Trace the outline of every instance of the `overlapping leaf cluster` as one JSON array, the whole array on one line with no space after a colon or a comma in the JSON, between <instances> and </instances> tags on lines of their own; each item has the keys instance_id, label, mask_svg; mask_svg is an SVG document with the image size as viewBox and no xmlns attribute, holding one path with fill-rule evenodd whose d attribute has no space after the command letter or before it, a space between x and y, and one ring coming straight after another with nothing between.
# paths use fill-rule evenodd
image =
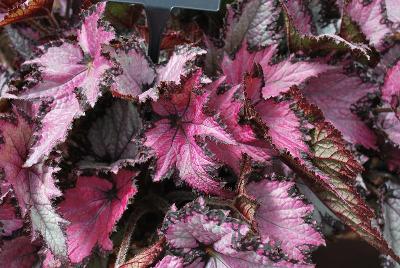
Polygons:
<instances>
[{"instance_id":1,"label":"overlapping leaf cluster","mask_svg":"<svg viewBox=\"0 0 400 268\"><path fill-rule=\"evenodd\" d=\"M225 18L220 29L211 29L219 23L210 23L205 29L184 19L186 13L175 14L163 43L160 63L152 63L146 55L146 29L143 12L138 9L127 15L123 5L98 3L81 12L81 20L76 27L77 9L89 7L92 1L75 4L70 1L54 1L53 12L49 11L52 1L9 1L0 5L0 26L16 23L3 29L8 42L0 50L0 246L0 266L23 267L110 267L314 267L310 254L325 243L324 236L334 235L339 222L387 256L384 265L395 264L400 260L398 190L400 110L399 80L400 76L399 12L397 2L386 0L332 2L328 9L324 1L300 1L250 0L234 1L226 6ZM367 202L381 208L375 212Z\"/></svg>"}]
</instances>

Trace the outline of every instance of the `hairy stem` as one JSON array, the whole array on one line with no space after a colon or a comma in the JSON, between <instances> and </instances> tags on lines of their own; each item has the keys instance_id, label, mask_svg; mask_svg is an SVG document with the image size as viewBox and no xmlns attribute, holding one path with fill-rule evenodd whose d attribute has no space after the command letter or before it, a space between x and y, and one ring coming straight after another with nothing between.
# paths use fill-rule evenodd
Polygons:
<instances>
[{"instance_id":1,"label":"hairy stem","mask_svg":"<svg viewBox=\"0 0 400 268\"><path fill-rule=\"evenodd\" d=\"M116 259L115 266L117 268L119 267L125 262L130 245L132 236L136 228L137 223L141 217L150 212L159 211L166 213L169 209L169 203L163 198L154 194L150 193L138 203L136 205L136 209L133 211L128 220L128 225L125 229L123 239L120 246Z\"/></svg>"}]
</instances>

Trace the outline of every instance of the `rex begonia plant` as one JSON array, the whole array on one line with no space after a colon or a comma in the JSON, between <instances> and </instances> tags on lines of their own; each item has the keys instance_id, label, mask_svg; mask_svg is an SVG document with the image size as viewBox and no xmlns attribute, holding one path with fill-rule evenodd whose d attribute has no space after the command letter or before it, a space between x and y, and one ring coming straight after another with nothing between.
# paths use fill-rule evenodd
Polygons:
<instances>
[{"instance_id":1,"label":"rex begonia plant","mask_svg":"<svg viewBox=\"0 0 400 268\"><path fill-rule=\"evenodd\" d=\"M172 13L161 43L160 62L152 62L146 53L149 32L143 7L95 0L6 0L0 6L0 267L123 267L127 268L224 267L315 267L312 257L314 251L327 245L326 241L339 236L364 240L380 252L383 267L400 267L400 145L400 4L394 0L348 1L225 0L218 14L195 11L176 10Z\"/></svg>"}]
</instances>

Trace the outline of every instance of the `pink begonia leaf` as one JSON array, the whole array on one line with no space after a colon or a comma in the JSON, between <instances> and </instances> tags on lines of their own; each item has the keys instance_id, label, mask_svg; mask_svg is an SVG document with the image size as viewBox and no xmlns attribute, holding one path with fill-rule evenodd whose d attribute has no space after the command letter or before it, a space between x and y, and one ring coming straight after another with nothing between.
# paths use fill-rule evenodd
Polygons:
<instances>
[{"instance_id":1,"label":"pink begonia leaf","mask_svg":"<svg viewBox=\"0 0 400 268\"><path fill-rule=\"evenodd\" d=\"M34 264L37 258L38 254L39 246L32 243L30 238L26 236L21 236L10 240L4 241L0 253L0 267L19 268L29 268L34 267Z\"/></svg>"},{"instance_id":2,"label":"pink begonia leaf","mask_svg":"<svg viewBox=\"0 0 400 268\"><path fill-rule=\"evenodd\" d=\"M385 8L388 20L389 20L394 24L393 27L393 28L398 29L400 25L400 6L396 0L385 0Z\"/></svg>"},{"instance_id":3,"label":"pink begonia leaf","mask_svg":"<svg viewBox=\"0 0 400 268\"><path fill-rule=\"evenodd\" d=\"M229 216L229 211L218 209L211 209L207 207L203 199L200 198L190 203L186 204L184 208L177 210L174 207L165 217L161 232L165 234L168 246L175 255L189 257L186 261L190 263L184 263L190 267L231 267L235 268L244 267L312 267L307 265L294 265L288 262L289 259L283 255L279 248L274 243L262 243L251 231L249 226ZM201 260L190 260L191 256L197 255L202 255Z\"/></svg>"},{"instance_id":4,"label":"pink begonia leaf","mask_svg":"<svg viewBox=\"0 0 400 268\"><path fill-rule=\"evenodd\" d=\"M224 48L227 53L230 54L234 53L244 42L248 43L251 48L258 47L264 47L269 45L278 43L280 38L282 37L282 33L277 31L278 27L278 22L280 15L281 8L280 10L279 2L270 0L252 0L248 1L239 1L239 3L228 5L225 26L224 40L225 44Z\"/></svg>"},{"instance_id":5,"label":"pink begonia leaf","mask_svg":"<svg viewBox=\"0 0 400 268\"><path fill-rule=\"evenodd\" d=\"M251 72L255 63L258 63L262 68L264 75L264 85L262 89L262 95L265 99L278 96L282 93L286 92L291 86L298 85L310 78L317 76L322 73L335 68L326 64L315 62L293 62L290 58L276 64L269 64L272 57L276 52L276 46L271 46L263 50L251 53L247 50L247 46L245 43L237 53L233 60L226 54L222 63L222 69L227 78L228 83L238 84L242 81L243 77L246 72Z\"/></svg>"},{"instance_id":6,"label":"pink begonia leaf","mask_svg":"<svg viewBox=\"0 0 400 268\"><path fill-rule=\"evenodd\" d=\"M293 102L284 100L278 102L273 99L264 100L253 96L257 96L261 95L261 88L264 83L255 81L262 81L264 76L263 75L259 65L255 65L251 73L246 73L244 80L244 88L246 95L250 98L255 109L259 114L262 120L268 128L268 132L274 145L279 150L287 150L294 156L300 158L301 154L309 151L308 147L304 140L303 134L300 129L301 127L301 121L291 109L290 107Z\"/></svg>"},{"instance_id":7,"label":"pink begonia leaf","mask_svg":"<svg viewBox=\"0 0 400 268\"><path fill-rule=\"evenodd\" d=\"M312 34L313 29L312 28L312 20L311 15L306 4L304 0L293 0L289 1L285 1L285 5L287 9L287 11L290 15L293 21L295 28L302 34Z\"/></svg>"},{"instance_id":8,"label":"pink begonia leaf","mask_svg":"<svg viewBox=\"0 0 400 268\"><path fill-rule=\"evenodd\" d=\"M40 170L41 165L37 165L31 168L24 168L22 167L27 156L29 147L31 143L33 132L33 127L18 111L13 114L7 115L2 117L0 123L0 130L1 140L0 151L2 152L0 155L0 166L4 172L4 179L11 184L14 189L14 192L17 199L23 216L29 210L30 200L29 181L32 178L41 176L46 177L40 172L34 173ZM51 183L46 186L50 186L48 193L50 198L60 196L61 192ZM47 182L44 179L43 182Z\"/></svg>"},{"instance_id":9,"label":"pink begonia leaf","mask_svg":"<svg viewBox=\"0 0 400 268\"><path fill-rule=\"evenodd\" d=\"M116 100L106 111L105 115L97 119L92 125L89 130L87 138L90 144L90 150L78 164L79 168L82 169L108 170L116 174L122 166L133 165L146 161L148 157L141 145L139 136L143 126L140 116L136 108L132 103L122 100Z\"/></svg>"},{"instance_id":10,"label":"pink begonia leaf","mask_svg":"<svg viewBox=\"0 0 400 268\"><path fill-rule=\"evenodd\" d=\"M214 171L218 166L216 162L209 156L205 152L203 148L198 144L197 138L209 138L214 139L219 142L230 144L236 144L232 137L228 134L218 122L215 117L206 115L203 110L208 98L209 92L201 92L201 71L197 70L184 80L181 86L174 86L172 88L163 88L167 92L159 98L156 102L152 103L153 110L160 116L160 119L154 123L154 127L148 130L145 134L146 140L145 145L150 148L155 152L157 158L155 179L153 180L158 181L166 177L176 168L179 172L180 178L192 187L207 193L212 193L216 194L221 193L221 187L220 183L214 180L210 173Z\"/></svg>"},{"instance_id":11,"label":"pink begonia leaf","mask_svg":"<svg viewBox=\"0 0 400 268\"><path fill-rule=\"evenodd\" d=\"M263 121L269 127L269 134L275 146L280 150L289 150L294 157L301 157L301 153L308 152L308 147L304 141L303 133L301 131L301 121L290 108L292 103L288 101L277 102L271 99L272 100L261 101L256 104L255 108L259 113Z\"/></svg>"},{"instance_id":12,"label":"pink begonia leaf","mask_svg":"<svg viewBox=\"0 0 400 268\"><path fill-rule=\"evenodd\" d=\"M193 66L195 60L201 55L205 54L206 51L197 47L189 46L180 46L176 48L173 54L168 61L165 66L162 65L157 68L157 84L164 82L168 83L172 82L176 84L180 84L181 78L183 76L187 76Z\"/></svg>"},{"instance_id":13,"label":"pink begonia leaf","mask_svg":"<svg viewBox=\"0 0 400 268\"><path fill-rule=\"evenodd\" d=\"M70 223L67 227L66 231L68 244L68 255L70 260L74 263L79 263L85 258L91 254L93 248L97 245L104 250L112 250L113 245L109 237L114 227L126 208L129 200L138 191L133 182L133 178L137 173L130 171L122 170L117 174L112 176L111 181L95 177L79 177L75 188L67 190L65 194L65 200L60 205L60 212Z\"/></svg>"},{"instance_id":14,"label":"pink begonia leaf","mask_svg":"<svg viewBox=\"0 0 400 268\"><path fill-rule=\"evenodd\" d=\"M392 142L398 146L400 146L400 122L398 118L394 112L390 112L386 113L380 113L378 116L377 125L385 132L387 136Z\"/></svg>"},{"instance_id":15,"label":"pink begonia leaf","mask_svg":"<svg viewBox=\"0 0 400 268\"><path fill-rule=\"evenodd\" d=\"M51 100L49 112L43 116L41 129L36 134L37 140L33 146L32 151L25 164L27 166L32 166L48 155L57 144L64 141L74 119L84 114L84 107L81 107L80 100L93 107L101 93L102 80L107 70L111 68L111 62L102 55L101 45L109 43L115 37L115 33L106 26L99 26L100 20L105 8L105 3L100 3L96 7L85 19L78 33L78 43L69 43L65 42L60 46L50 46L44 54L40 57L24 63L26 64L36 65L41 75L41 80L32 87L18 93L8 92L7 97L15 98L37 102L44 100Z\"/></svg>"},{"instance_id":16,"label":"pink begonia leaf","mask_svg":"<svg viewBox=\"0 0 400 268\"><path fill-rule=\"evenodd\" d=\"M240 93L240 86L233 87L224 92L218 92L219 87L223 86L223 83L226 77L222 77L210 85L208 90L213 92L207 105L207 108L215 112L219 112L220 117L222 121L226 126L226 130L230 133L237 142L235 145L218 143L211 141L208 142L208 147L215 156L222 162L228 165L239 175L240 167L240 162L242 158L242 154L247 154L254 160L258 162L264 162L270 159L273 154L272 150L268 144L259 140L253 132L250 126L239 124L240 111L243 105L241 100L236 98L235 94Z\"/></svg>"},{"instance_id":17,"label":"pink begonia leaf","mask_svg":"<svg viewBox=\"0 0 400 268\"><path fill-rule=\"evenodd\" d=\"M268 257L260 254L267 249L260 248L262 249L251 251L246 251L242 252L233 247L231 243L231 237L227 236L229 237L224 238L223 242L219 242L214 245L215 252L212 252L210 258L207 262L205 267L210 268L240 268L244 267L261 268L312 268L315 266L312 264L297 264L293 263L292 264L293 260L289 261L282 260L277 263L275 259L271 261Z\"/></svg>"},{"instance_id":18,"label":"pink begonia leaf","mask_svg":"<svg viewBox=\"0 0 400 268\"><path fill-rule=\"evenodd\" d=\"M272 45L265 48L259 51L255 52L249 51L247 43L243 43L242 47L238 50L233 59L227 55L224 56L221 63L221 68L223 72L226 77L226 82L235 85L240 84L243 80L245 73L251 71L255 63L259 63L260 65L265 66L269 65L272 58L277 52L277 45Z\"/></svg>"},{"instance_id":19,"label":"pink begonia leaf","mask_svg":"<svg viewBox=\"0 0 400 268\"><path fill-rule=\"evenodd\" d=\"M175 256L167 255L160 261L156 264L154 268L184 268L184 259L180 257Z\"/></svg>"},{"instance_id":20,"label":"pink begonia leaf","mask_svg":"<svg viewBox=\"0 0 400 268\"><path fill-rule=\"evenodd\" d=\"M165 65L161 65L157 66L156 71L157 75L155 83L153 87L139 95L139 99L142 103L148 99L155 100L159 98L159 89L165 85L173 86L171 85L181 85L181 80L192 72L195 67L195 61L200 57L198 56L205 55L206 51L197 47L186 45L176 47L174 52Z\"/></svg>"},{"instance_id":21,"label":"pink begonia leaf","mask_svg":"<svg viewBox=\"0 0 400 268\"><path fill-rule=\"evenodd\" d=\"M388 70L390 70L400 59L400 44L394 44L392 47L380 55L380 60L376 67L375 67L373 71L373 75L375 76L377 81L383 83L387 74Z\"/></svg>"},{"instance_id":22,"label":"pink begonia leaf","mask_svg":"<svg viewBox=\"0 0 400 268\"><path fill-rule=\"evenodd\" d=\"M392 67L387 71L383 87L382 88L382 99L392 106L392 108L396 111L398 110L397 109L400 105L400 61L398 61L397 64Z\"/></svg>"},{"instance_id":23,"label":"pink begonia leaf","mask_svg":"<svg viewBox=\"0 0 400 268\"><path fill-rule=\"evenodd\" d=\"M281 181L265 179L259 182L252 182L246 187L248 194L254 197L259 206L256 211L255 218L258 230L262 238L267 241L272 240L280 244L283 251L291 259L297 260L301 263L307 262L308 254L310 254L311 250L321 245L324 245L324 241L321 235L316 229L315 223L313 224L306 221L307 217L310 217L313 212L313 206L305 203L301 196L294 196L292 192L295 187L295 183L288 181Z\"/></svg>"},{"instance_id":24,"label":"pink begonia leaf","mask_svg":"<svg viewBox=\"0 0 400 268\"><path fill-rule=\"evenodd\" d=\"M293 101L290 107L302 121L302 128L309 131L303 133L308 133L305 137L309 150L305 152L301 152L300 157L295 157L291 151L284 148L276 148L280 153L281 160L298 174L302 174L302 177L328 208L332 210L340 220L347 224L351 229L372 245L381 251L397 260L400 259L390 248L377 228L371 223L375 215L356 190L354 183L358 174L364 169L355 159L350 151L346 148L346 144L342 138L341 133L337 130L328 122L326 122L321 111L315 106L310 104L300 93L298 89L292 88L284 99ZM249 101L246 101L244 109L245 113L243 118L248 120L252 126L264 140L271 141L272 137L269 133L268 127L256 110L250 106Z\"/></svg>"},{"instance_id":25,"label":"pink begonia leaf","mask_svg":"<svg viewBox=\"0 0 400 268\"><path fill-rule=\"evenodd\" d=\"M135 99L142 93L145 88L153 83L156 77L156 72L143 51L135 44L125 44L121 47L108 49L111 57L115 61L114 66L119 69L121 73L113 78L114 82L112 85L111 90L114 95L121 98L131 99Z\"/></svg>"},{"instance_id":26,"label":"pink begonia leaf","mask_svg":"<svg viewBox=\"0 0 400 268\"><path fill-rule=\"evenodd\" d=\"M366 44L360 43L352 43L333 33L329 33L317 35L301 32L302 25L300 25L300 30L296 28L297 13L294 18L286 4L287 3L281 2L285 21L289 51L294 52L300 52L303 54L318 55L318 52L323 52L327 50L343 53L351 53L356 58L367 62L371 60L374 56L371 49Z\"/></svg>"},{"instance_id":27,"label":"pink begonia leaf","mask_svg":"<svg viewBox=\"0 0 400 268\"><path fill-rule=\"evenodd\" d=\"M52 253L50 251L46 250L43 253L43 254L45 257L42 263L42 268L58 268L62 267L62 264L60 260L56 259Z\"/></svg>"},{"instance_id":28,"label":"pink begonia leaf","mask_svg":"<svg viewBox=\"0 0 400 268\"><path fill-rule=\"evenodd\" d=\"M66 257L66 244L64 235L61 226L66 223L56 212L52 205L51 199L61 196L61 192L56 186L52 175L57 169L51 167L47 167L40 163L30 167L22 167L28 155L28 150L31 143L33 130L31 125L24 116L18 112L14 112L14 114L7 115L0 120L0 133L2 142L0 145L0 167L4 172L4 179L12 186L20 208L23 217L29 212L33 231L40 233L53 253L57 256L62 257Z\"/></svg>"},{"instance_id":29,"label":"pink begonia leaf","mask_svg":"<svg viewBox=\"0 0 400 268\"><path fill-rule=\"evenodd\" d=\"M383 231L384 236L387 241L396 254L400 255L400 227L398 223L400 219L400 215L399 211L400 207L400 188L398 183L393 181L388 180L385 184L386 190L386 196L381 199L381 205L384 222L384 226ZM399 266L393 263L393 267ZM394 261L391 259L392 263Z\"/></svg>"},{"instance_id":30,"label":"pink begonia leaf","mask_svg":"<svg viewBox=\"0 0 400 268\"><path fill-rule=\"evenodd\" d=\"M218 241L225 236L233 232L233 223L224 221L229 212L224 210L218 211L214 217L197 211L193 208L194 211L190 214L186 211L178 211L167 214L164 224L168 225L163 231L166 237L168 245L173 248L188 250L199 247L203 244L206 245L211 245ZM201 209L207 212L205 205L203 204L204 200L199 200L190 206L200 206ZM184 215L180 215L181 212Z\"/></svg>"},{"instance_id":31,"label":"pink begonia leaf","mask_svg":"<svg viewBox=\"0 0 400 268\"><path fill-rule=\"evenodd\" d=\"M338 71L324 73L317 78L313 78L308 81L302 90L305 97L312 103L318 106L324 114L326 120L332 123L343 135L346 140L353 144L360 144L367 148L376 148L376 137L374 133L358 116L351 112L352 105L369 93L377 91L377 87L372 84L364 82L358 77L354 75L350 76Z\"/></svg>"},{"instance_id":32,"label":"pink begonia leaf","mask_svg":"<svg viewBox=\"0 0 400 268\"><path fill-rule=\"evenodd\" d=\"M84 113L80 106L79 101L72 94L61 98L51 103L48 108L49 112L41 119L41 128L35 134L35 141L30 150L31 152L24 165L28 167L33 165L38 162L42 161L53 149L58 143L62 142L66 139L68 132L72 126L72 122L77 118L85 114Z\"/></svg>"},{"instance_id":33,"label":"pink begonia leaf","mask_svg":"<svg viewBox=\"0 0 400 268\"><path fill-rule=\"evenodd\" d=\"M17 213L16 209L9 198L6 198L0 206L0 238L3 236L10 236L13 232L14 231L20 229L23 225L23 219L21 219L18 215L17 217Z\"/></svg>"},{"instance_id":34,"label":"pink begonia leaf","mask_svg":"<svg viewBox=\"0 0 400 268\"><path fill-rule=\"evenodd\" d=\"M265 85L262 90L262 96L266 99L272 97L278 96L280 93L285 92L292 86L301 84L308 79L319 75L336 67L325 64L316 62L292 62L288 59L277 64L270 66L269 65L263 66Z\"/></svg>"},{"instance_id":35,"label":"pink begonia leaf","mask_svg":"<svg viewBox=\"0 0 400 268\"><path fill-rule=\"evenodd\" d=\"M344 8L344 17L348 16L351 21L356 23L371 45L380 51L384 49L384 43L385 37L391 33L390 28L384 23L385 17L382 0L374 0L365 3L361 0L353 0L346 4ZM342 28L347 26L343 23L342 24Z\"/></svg>"}]
</instances>

